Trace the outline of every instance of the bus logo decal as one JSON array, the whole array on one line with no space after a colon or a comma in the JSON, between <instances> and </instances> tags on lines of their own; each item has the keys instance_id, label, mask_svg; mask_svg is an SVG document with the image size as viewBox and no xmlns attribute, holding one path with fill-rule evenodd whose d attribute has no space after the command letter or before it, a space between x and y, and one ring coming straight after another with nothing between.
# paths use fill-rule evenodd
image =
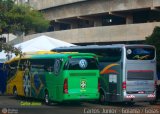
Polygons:
<instances>
[{"instance_id":1,"label":"bus logo decal","mask_svg":"<svg viewBox=\"0 0 160 114\"><path fill-rule=\"evenodd\" d=\"M127 51L127 54L131 54L132 52L131 48L130 50L129 48Z\"/></svg>"},{"instance_id":2,"label":"bus logo decal","mask_svg":"<svg viewBox=\"0 0 160 114\"><path fill-rule=\"evenodd\" d=\"M34 72L33 75L33 81L32 86L36 93L36 95L38 95L40 91L43 87L43 84L39 76L38 72Z\"/></svg>"},{"instance_id":3,"label":"bus logo decal","mask_svg":"<svg viewBox=\"0 0 160 114\"><path fill-rule=\"evenodd\" d=\"M39 89L40 87L41 82L40 81L38 74L38 73L34 75L34 84L36 89Z\"/></svg>"},{"instance_id":4,"label":"bus logo decal","mask_svg":"<svg viewBox=\"0 0 160 114\"><path fill-rule=\"evenodd\" d=\"M99 73L102 74L114 73L118 74L118 72L114 70L110 69L110 68L114 66L118 66L120 64L111 64L107 66Z\"/></svg>"},{"instance_id":5,"label":"bus logo decal","mask_svg":"<svg viewBox=\"0 0 160 114\"><path fill-rule=\"evenodd\" d=\"M80 85L82 89L86 88L86 81L85 80L81 80L81 81Z\"/></svg>"},{"instance_id":6,"label":"bus logo decal","mask_svg":"<svg viewBox=\"0 0 160 114\"><path fill-rule=\"evenodd\" d=\"M54 65L54 74L57 75L59 74L61 65L61 61L58 59L56 59Z\"/></svg>"},{"instance_id":7,"label":"bus logo decal","mask_svg":"<svg viewBox=\"0 0 160 114\"><path fill-rule=\"evenodd\" d=\"M87 61L85 59L81 59L79 62L79 66L83 69L85 69L88 65Z\"/></svg>"}]
</instances>

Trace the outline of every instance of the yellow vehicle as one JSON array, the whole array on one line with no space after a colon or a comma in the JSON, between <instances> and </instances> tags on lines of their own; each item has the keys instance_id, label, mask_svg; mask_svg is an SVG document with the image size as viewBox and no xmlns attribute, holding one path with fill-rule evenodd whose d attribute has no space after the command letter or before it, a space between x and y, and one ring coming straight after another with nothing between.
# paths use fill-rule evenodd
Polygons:
<instances>
[{"instance_id":1,"label":"yellow vehicle","mask_svg":"<svg viewBox=\"0 0 160 114\"><path fill-rule=\"evenodd\" d=\"M13 94L17 95L17 92L20 96L24 95L24 87L21 85L23 85L23 81L19 81L22 80L23 80L23 76L24 72L23 67L24 69L25 65L22 66L20 63L22 59L20 58L26 59L31 57L32 55L41 54L54 54L58 52L44 51L39 51L35 52L30 52L24 53L21 55L23 57L20 57L20 55L19 55L14 58L10 60L5 63L5 69L7 73L7 85L6 90L7 94ZM29 63L25 63L26 65ZM18 73L17 71L18 69Z\"/></svg>"}]
</instances>

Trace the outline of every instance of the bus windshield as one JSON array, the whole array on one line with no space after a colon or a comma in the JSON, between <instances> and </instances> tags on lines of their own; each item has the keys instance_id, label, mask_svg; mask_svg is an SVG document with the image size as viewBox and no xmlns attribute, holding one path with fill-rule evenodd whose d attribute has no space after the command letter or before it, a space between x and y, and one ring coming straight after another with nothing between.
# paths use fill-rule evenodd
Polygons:
<instances>
[{"instance_id":1,"label":"bus windshield","mask_svg":"<svg viewBox=\"0 0 160 114\"><path fill-rule=\"evenodd\" d=\"M98 63L96 59L92 58L71 58L70 60L69 58L69 62L68 60L64 67L64 69L69 70L94 70L98 69Z\"/></svg>"},{"instance_id":2,"label":"bus windshield","mask_svg":"<svg viewBox=\"0 0 160 114\"><path fill-rule=\"evenodd\" d=\"M155 49L151 47L127 47L126 50L126 55L128 60L153 60L155 57Z\"/></svg>"}]
</instances>

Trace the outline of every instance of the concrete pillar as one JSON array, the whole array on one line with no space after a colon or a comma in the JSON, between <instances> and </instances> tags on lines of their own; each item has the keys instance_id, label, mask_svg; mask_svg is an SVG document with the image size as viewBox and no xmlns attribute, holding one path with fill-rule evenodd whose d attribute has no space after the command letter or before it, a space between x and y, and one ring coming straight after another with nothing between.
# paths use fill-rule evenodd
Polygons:
<instances>
[{"instance_id":1,"label":"concrete pillar","mask_svg":"<svg viewBox=\"0 0 160 114\"><path fill-rule=\"evenodd\" d=\"M94 26L102 26L102 20L100 19L95 19L94 22Z\"/></svg>"},{"instance_id":2,"label":"concrete pillar","mask_svg":"<svg viewBox=\"0 0 160 114\"><path fill-rule=\"evenodd\" d=\"M133 16L132 15L128 15L126 18L126 24L133 24Z\"/></svg>"}]
</instances>

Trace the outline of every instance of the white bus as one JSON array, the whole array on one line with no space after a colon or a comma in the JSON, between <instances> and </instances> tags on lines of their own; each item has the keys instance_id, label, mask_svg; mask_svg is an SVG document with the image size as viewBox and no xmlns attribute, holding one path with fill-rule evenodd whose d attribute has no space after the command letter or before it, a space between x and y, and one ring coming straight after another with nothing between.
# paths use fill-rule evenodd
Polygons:
<instances>
[{"instance_id":1,"label":"white bus","mask_svg":"<svg viewBox=\"0 0 160 114\"><path fill-rule=\"evenodd\" d=\"M156 78L157 80L156 71L156 56L155 49L153 46L140 44L135 45L113 44L115 45L105 45L99 46L101 45L80 46L60 48L53 49L52 51L62 52L66 52L66 51L70 52L72 51L73 52L94 53L98 55L99 61L99 67L101 76L100 81L100 87L101 85L100 93L100 97L99 99L101 103L112 102L124 102L130 104L134 104L135 102L144 101L150 102L152 104L154 103L156 96Z\"/></svg>"}]
</instances>

